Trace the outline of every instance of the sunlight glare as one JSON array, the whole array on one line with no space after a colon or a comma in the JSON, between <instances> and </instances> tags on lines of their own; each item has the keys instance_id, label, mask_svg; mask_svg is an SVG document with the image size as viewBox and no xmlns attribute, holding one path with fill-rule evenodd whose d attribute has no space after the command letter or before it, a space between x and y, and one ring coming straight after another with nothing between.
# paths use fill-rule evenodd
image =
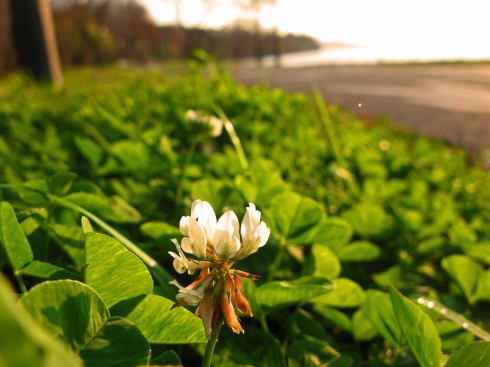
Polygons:
<instances>
[{"instance_id":1,"label":"sunlight glare","mask_svg":"<svg viewBox=\"0 0 490 367\"><path fill-rule=\"evenodd\" d=\"M486 51L487 37L490 32L490 23L487 18L487 6L484 0L433 0L429 2L422 0L400 0L395 2L391 0L332 0L328 1L310 0L278 0L275 6L263 5L260 15L261 24L268 29L276 28L281 32L305 34L312 36L323 42L338 42L355 45L372 47L371 52L386 52L391 55L402 54L408 57L423 57L433 53L442 57L490 55L490 51ZM141 0L146 4L154 18L160 23L172 23L175 18L175 3L181 3L181 19L184 25L211 27L221 27L248 15L237 7L233 0L216 0L206 7L201 0Z\"/></svg>"}]
</instances>

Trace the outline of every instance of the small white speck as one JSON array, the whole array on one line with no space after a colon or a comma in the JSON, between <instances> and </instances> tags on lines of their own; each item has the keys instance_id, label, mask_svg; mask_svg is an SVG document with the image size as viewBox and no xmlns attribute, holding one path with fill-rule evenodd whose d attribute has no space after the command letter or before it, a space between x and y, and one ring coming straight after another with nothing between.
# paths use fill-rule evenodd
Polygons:
<instances>
[{"instance_id":1,"label":"small white speck","mask_svg":"<svg viewBox=\"0 0 490 367\"><path fill-rule=\"evenodd\" d=\"M360 108L364 105L362 103L358 103L358 107Z\"/></svg>"},{"instance_id":2,"label":"small white speck","mask_svg":"<svg viewBox=\"0 0 490 367\"><path fill-rule=\"evenodd\" d=\"M421 304L424 304L425 301L424 298L420 297L421 298L418 298L417 302Z\"/></svg>"},{"instance_id":3,"label":"small white speck","mask_svg":"<svg viewBox=\"0 0 490 367\"><path fill-rule=\"evenodd\" d=\"M465 323L462 324L463 328L467 329L469 326L469 324L465 322Z\"/></svg>"},{"instance_id":4,"label":"small white speck","mask_svg":"<svg viewBox=\"0 0 490 367\"><path fill-rule=\"evenodd\" d=\"M430 301L428 303L427 301L427 305L429 308L433 308L434 306L434 302Z\"/></svg>"}]
</instances>

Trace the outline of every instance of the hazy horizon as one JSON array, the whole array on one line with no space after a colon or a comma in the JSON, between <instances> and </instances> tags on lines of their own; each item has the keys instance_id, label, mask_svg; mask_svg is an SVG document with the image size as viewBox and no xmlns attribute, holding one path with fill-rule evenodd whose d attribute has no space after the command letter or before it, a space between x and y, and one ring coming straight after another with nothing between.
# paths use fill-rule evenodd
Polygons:
<instances>
[{"instance_id":1,"label":"hazy horizon","mask_svg":"<svg viewBox=\"0 0 490 367\"><path fill-rule=\"evenodd\" d=\"M490 32L490 22L488 22L488 7L483 0L433 0L429 3L421 0L400 0L396 2L389 0L332 0L328 1L312 0L278 0L275 6L263 5L260 15L261 24L266 28L276 28L283 33L292 33L309 35L323 42L336 42L368 47L382 54L385 49L388 56L393 55L398 51L430 58L430 54L439 55L447 55L451 58L490 58L490 50L486 51ZM213 6L206 7L201 0L180 0L180 18L183 25L218 28L231 23L238 18L243 18L248 15L239 9L232 0L214 1ZM160 24L170 24L176 20L175 2L166 0L141 0L148 8L152 17Z\"/></svg>"}]
</instances>

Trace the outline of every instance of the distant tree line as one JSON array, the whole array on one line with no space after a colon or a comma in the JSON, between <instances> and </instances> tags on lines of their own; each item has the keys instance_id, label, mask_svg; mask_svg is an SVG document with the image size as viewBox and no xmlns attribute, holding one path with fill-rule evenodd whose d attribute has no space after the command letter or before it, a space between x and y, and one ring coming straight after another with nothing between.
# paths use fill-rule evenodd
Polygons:
<instances>
[{"instance_id":1,"label":"distant tree line","mask_svg":"<svg viewBox=\"0 0 490 367\"><path fill-rule=\"evenodd\" d=\"M221 30L214 30L177 26L158 26L151 19L142 5L131 0L51 0L52 9L61 61L63 65L83 65L108 63L123 59L139 62L177 58L187 58L192 56L194 49L200 48L219 58L240 58L255 57L259 59L267 54L278 55L284 53L318 48L317 41L307 36L287 35L280 35L276 32L263 30L258 32L246 24L237 23ZM0 64L0 73L13 68L16 62L15 54L9 31L8 0L0 0Z\"/></svg>"}]
</instances>

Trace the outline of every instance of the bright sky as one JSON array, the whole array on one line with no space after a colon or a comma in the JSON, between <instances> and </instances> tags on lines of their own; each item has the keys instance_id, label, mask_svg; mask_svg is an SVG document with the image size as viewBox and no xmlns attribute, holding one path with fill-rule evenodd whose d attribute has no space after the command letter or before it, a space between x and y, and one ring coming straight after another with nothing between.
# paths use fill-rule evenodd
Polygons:
<instances>
[{"instance_id":1,"label":"bright sky","mask_svg":"<svg viewBox=\"0 0 490 367\"><path fill-rule=\"evenodd\" d=\"M490 3L486 0L277 0L276 6L264 6L261 13L262 24L266 27L277 26L281 32L301 33L311 35L322 41L334 41L371 46L427 49L431 48L461 50L461 57L469 50L485 49L490 47ZM241 15L233 0L214 0L214 6L205 7L202 0L181 0L181 20L188 25L203 25L213 27L218 27L229 23ZM155 19L163 23L172 22L175 18L175 0L142 0L148 5Z\"/></svg>"}]
</instances>

